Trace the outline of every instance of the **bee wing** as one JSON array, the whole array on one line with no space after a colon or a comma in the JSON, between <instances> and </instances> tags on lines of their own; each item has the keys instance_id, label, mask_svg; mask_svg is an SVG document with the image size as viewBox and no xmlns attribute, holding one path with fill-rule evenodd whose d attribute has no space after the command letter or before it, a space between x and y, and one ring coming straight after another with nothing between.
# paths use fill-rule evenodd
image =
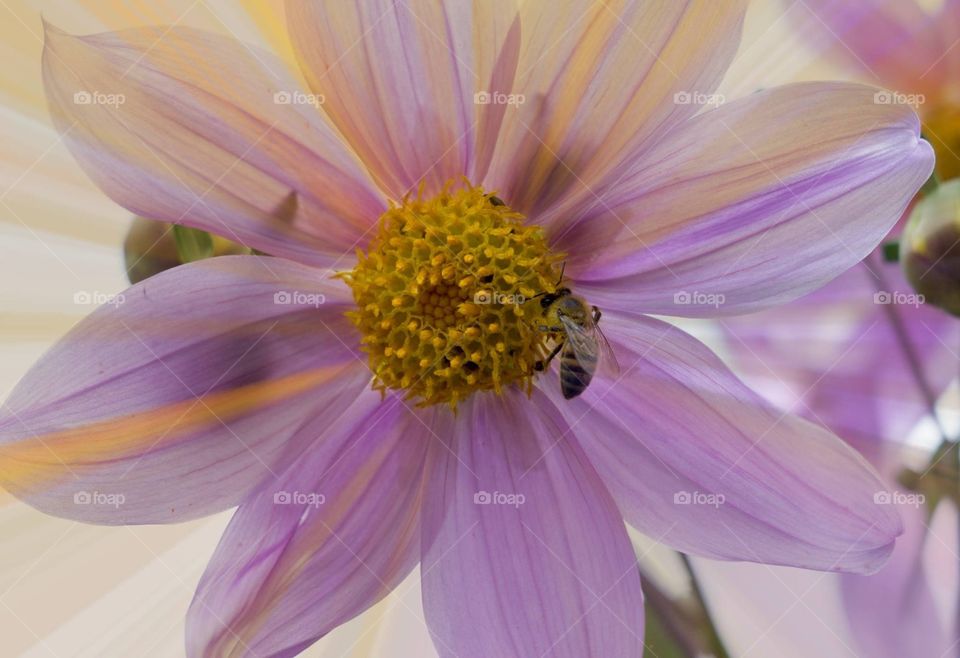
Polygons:
<instances>
[{"instance_id":1,"label":"bee wing","mask_svg":"<svg viewBox=\"0 0 960 658\"><path fill-rule=\"evenodd\" d=\"M570 348L579 364L591 379L596 370L599 356L598 351L598 344L593 334L588 327L583 327L565 316L559 316L565 330L566 340L565 349Z\"/></svg>"},{"instance_id":2,"label":"bee wing","mask_svg":"<svg viewBox=\"0 0 960 658\"><path fill-rule=\"evenodd\" d=\"M570 345L581 364L592 376L595 372L598 365L603 373L614 378L618 377L620 373L620 368L612 348L600 328L593 320L589 319L586 325L582 326L565 317L561 316Z\"/></svg>"},{"instance_id":3,"label":"bee wing","mask_svg":"<svg viewBox=\"0 0 960 658\"><path fill-rule=\"evenodd\" d=\"M604 372L614 378L619 378L621 371L620 367L612 347L601 330L598 325L591 320L591 324L596 335L597 340L602 356L600 363L601 368Z\"/></svg>"}]
</instances>

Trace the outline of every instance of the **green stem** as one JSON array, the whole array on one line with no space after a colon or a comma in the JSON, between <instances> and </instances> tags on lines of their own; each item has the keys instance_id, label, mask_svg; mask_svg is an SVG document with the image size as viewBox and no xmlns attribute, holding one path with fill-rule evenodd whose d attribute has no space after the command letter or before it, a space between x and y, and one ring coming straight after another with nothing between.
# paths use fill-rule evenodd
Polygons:
<instances>
[{"instance_id":1,"label":"green stem","mask_svg":"<svg viewBox=\"0 0 960 658\"><path fill-rule=\"evenodd\" d=\"M916 385L924 399L930 414L937 426L943 441L947 442L947 435L936 410L937 401L936 396L925 376L921 360L914 347L896 304L887 304L882 307L907 362ZM878 292L891 291L887 279L882 270L882 264L877 264L876 259L868 257L866 267L870 270L873 264L877 270L872 272L876 279L876 288Z\"/></svg>"},{"instance_id":2,"label":"green stem","mask_svg":"<svg viewBox=\"0 0 960 658\"><path fill-rule=\"evenodd\" d=\"M706 623L707 631L707 640L710 651L714 654L715 658L730 658L730 655L725 646L710 612L707 602L697 576L687 555L678 552L689 578L692 591L695 599L702 611L703 617Z\"/></svg>"},{"instance_id":3,"label":"green stem","mask_svg":"<svg viewBox=\"0 0 960 658\"><path fill-rule=\"evenodd\" d=\"M680 651L685 658L696 658L701 655L701 647L692 639L696 633L689 632L691 621L670 597L657 586L654 580L646 574L642 574L643 588L645 596L645 602L655 613L663 629L673 641L676 649Z\"/></svg>"}]
</instances>

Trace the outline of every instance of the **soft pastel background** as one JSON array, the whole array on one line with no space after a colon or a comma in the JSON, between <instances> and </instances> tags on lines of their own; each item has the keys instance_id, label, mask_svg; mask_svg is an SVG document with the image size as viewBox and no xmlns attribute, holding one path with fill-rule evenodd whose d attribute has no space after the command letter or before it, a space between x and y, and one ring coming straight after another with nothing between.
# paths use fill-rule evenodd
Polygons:
<instances>
[{"instance_id":1,"label":"soft pastel background","mask_svg":"<svg viewBox=\"0 0 960 658\"><path fill-rule=\"evenodd\" d=\"M142 25L174 23L207 29L262 45L289 58L280 0L0 0L0 245L0 399L4 398L39 355L93 308L73 301L76 293L111 294L126 288L120 246L131 218L99 192L77 167L48 120L40 73L42 18L71 33L88 33ZM183 655L183 620L195 586L230 514L170 527L102 528L46 517L0 492L0 658L28 656L128 658ZM738 631L731 646L738 655L782 657L785 645L797 656L814 655L803 648L813 631L835 638L836 655L850 655L833 580L795 570L777 569L785 594L756 608L756 602L727 598L719 616L724 627ZM755 0L741 54L722 91L729 99L784 80L835 78L842 75L827 68L795 30L787 12L803 12L802 1ZM334 632L305 653L309 656L434 656L420 607L419 574L414 572L396 592L366 614ZM660 575L667 590L684 587L670 554L637 538L646 569ZM749 583L745 566L699 563L700 568L714 573L713 586ZM709 338L709 326L697 329Z\"/></svg>"}]
</instances>

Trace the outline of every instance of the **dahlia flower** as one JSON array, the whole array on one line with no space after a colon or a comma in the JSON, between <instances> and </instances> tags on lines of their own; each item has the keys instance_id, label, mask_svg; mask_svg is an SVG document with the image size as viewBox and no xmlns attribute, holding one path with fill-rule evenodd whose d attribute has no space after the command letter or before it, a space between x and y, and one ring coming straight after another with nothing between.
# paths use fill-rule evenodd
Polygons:
<instances>
[{"instance_id":1,"label":"dahlia flower","mask_svg":"<svg viewBox=\"0 0 960 658\"><path fill-rule=\"evenodd\" d=\"M786 627L781 617L814 611L801 628L806 640L793 642L795 649L817 635L823 619L835 618L823 609L836 606L836 618L844 619L850 636L839 640L835 623L819 636L820 648L805 647L798 655L829 655L856 647L861 655L883 658L957 655L959 641L953 614L957 595L957 546L956 509L945 494L956 489L952 460L906 445L908 436L922 419L943 431L936 404L957 374L960 322L929 304L910 287L898 263L886 261L877 253L818 291L776 310L723 321L732 363L756 388L769 392L771 399L843 436L876 466L893 493L877 499L898 509L906 527L889 561L879 572L868 576L848 574L825 578L795 578L773 569L727 569L704 564L699 571L717 609L731 605L760 612L749 628ZM758 633L742 634L735 623L721 622L734 645L757 649ZM826 590L824 605L815 605L806 595L815 589ZM751 583L728 595L730 582Z\"/></svg>"},{"instance_id":2,"label":"dahlia flower","mask_svg":"<svg viewBox=\"0 0 960 658\"><path fill-rule=\"evenodd\" d=\"M937 174L944 180L960 176L960 85L960 53L955 45L960 35L960 3L952 1L932 2L921 0L805 0L793 15L810 41L819 49L824 49L859 79L890 89L892 93L879 92L878 102L912 104L922 117L924 133L937 153Z\"/></svg>"},{"instance_id":3,"label":"dahlia flower","mask_svg":"<svg viewBox=\"0 0 960 658\"><path fill-rule=\"evenodd\" d=\"M218 35L171 25L75 38L48 25L42 68L53 118L81 166L110 197L137 215L200 228L271 256L214 257L167 270L134 286L79 324L41 359L12 393L0 419L0 482L21 499L47 513L102 524L172 523L238 507L199 587L186 624L189 656L291 656L381 599L419 564L426 621L440 656L636 656L643 651L643 610L640 578L624 521L665 544L702 556L867 573L883 564L902 528L896 511L873 503L883 485L866 462L832 433L799 417L781 414L738 380L705 345L648 313L703 317L769 308L819 287L865 257L889 230L934 167L910 107L874 103L874 89L854 84L803 84L771 89L728 103L713 94L737 50L745 3L703 1L525 2L288 0L285 8L306 91L277 58ZM555 367L538 370L548 350L565 337L545 326L541 299L562 286L598 307L621 374L600 370L582 396L562 399Z\"/></svg>"}]
</instances>

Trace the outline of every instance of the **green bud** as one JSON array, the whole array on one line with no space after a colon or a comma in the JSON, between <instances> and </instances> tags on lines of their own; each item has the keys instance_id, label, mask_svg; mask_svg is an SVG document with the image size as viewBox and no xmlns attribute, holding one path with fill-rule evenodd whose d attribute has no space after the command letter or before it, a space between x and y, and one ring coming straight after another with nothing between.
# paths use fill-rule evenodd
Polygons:
<instances>
[{"instance_id":1,"label":"green bud","mask_svg":"<svg viewBox=\"0 0 960 658\"><path fill-rule=\"evenodd\" d=\"M209 257L242 254L250 254L251 250L221 237L212 235L201 230L178 226L163 222L136 217L133 221L124 242L124 256L128 278L131 283L137 283L149 277L182 264Z\"/></svg>"},{"instance_id":2,"label":"green bud","mask_svg":"<svg viewBox=\"0 0 960 658\"><path fill-rule=\"evenodd\" d=\"M900 259L907 279L915 290L924 296L926 303L935 305L954 315L960 316L960 180L952 180L939 185L933 192L925 196L915 207L903 232L900 249Z\"/></svg>"},{"instance_id":3,"label":"green bud","mask_svg":"<svg viewBox=\"0 0 960 658\"><path fill-rule=\"evenodd\" d=\"M173 231L174 239L180 260L185 263L205 259L214 256L214 245L212 236L204 231L180 225L173 225Z\"/></svg>"}]
</instances>

